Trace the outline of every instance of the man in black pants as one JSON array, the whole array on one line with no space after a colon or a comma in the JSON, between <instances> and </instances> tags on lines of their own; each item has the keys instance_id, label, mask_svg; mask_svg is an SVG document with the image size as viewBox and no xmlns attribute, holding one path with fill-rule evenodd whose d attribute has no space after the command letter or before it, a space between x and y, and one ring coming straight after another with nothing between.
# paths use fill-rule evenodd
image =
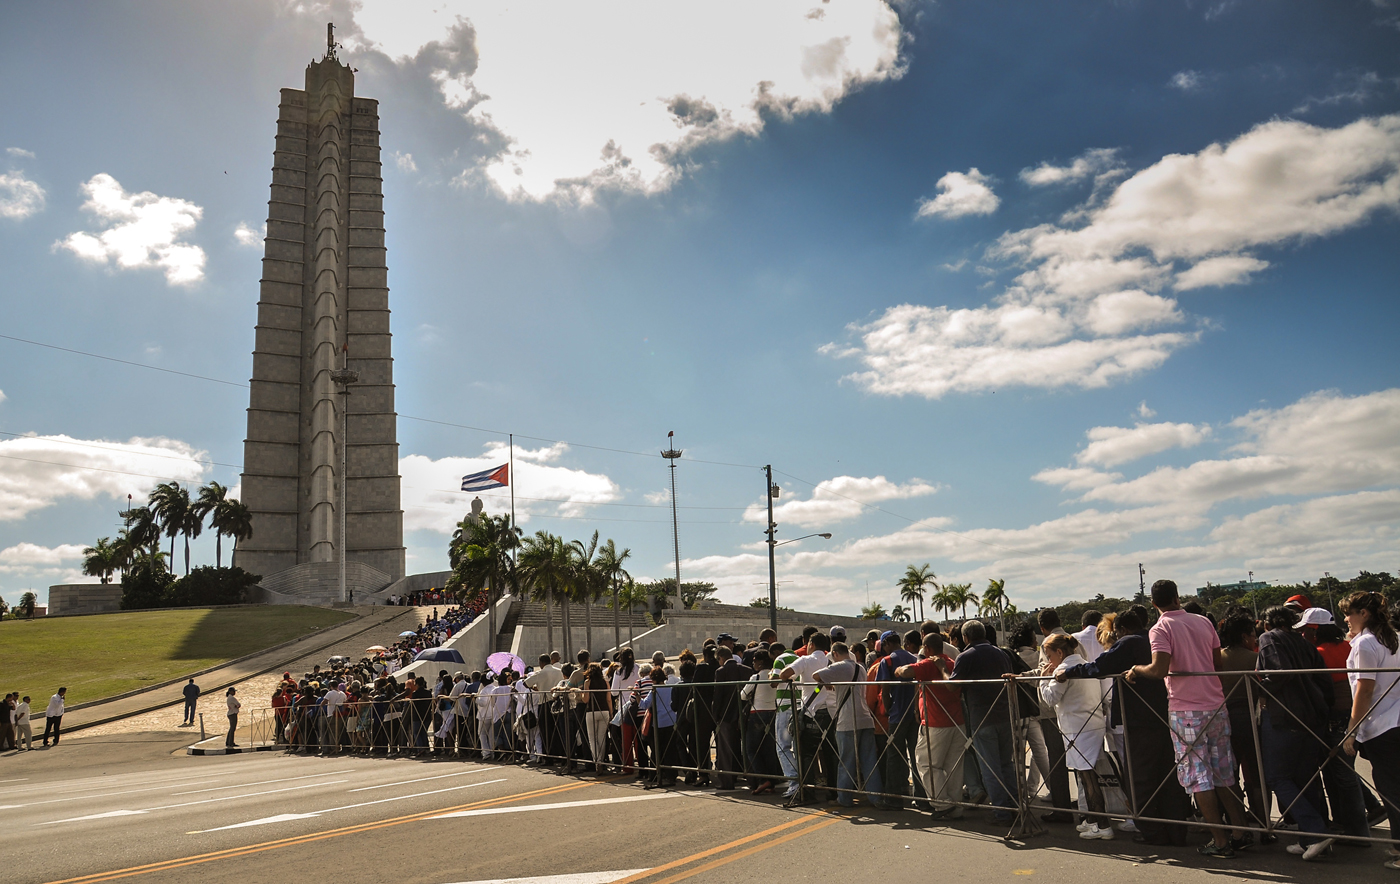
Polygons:
<instances>
[{"instance_id":1,"label":"man in black pants","mask_svg":"<svg viewBox=\"0 0 1400 884\"><path fill-rule=\"evenodd\" d=\"M196 713L197 701L202 691L196 684L192 676L183 690L185 705L182 726L189 726L194 724Z\"/></svg>"},{"instance_id":2,"label":"man in black pants","mask_svg":"<svg viewBox=\"0 0 1400 884\"><path fill-rule=\"evenodd\" d=\"M56 747L59 741L61 721L65 709L66 687L60 687L57 692L51 699L46 710L46 724L42 742L43 749L48 747L50 735L52 734L53 743Z\"/></svg>"}]
</instances>

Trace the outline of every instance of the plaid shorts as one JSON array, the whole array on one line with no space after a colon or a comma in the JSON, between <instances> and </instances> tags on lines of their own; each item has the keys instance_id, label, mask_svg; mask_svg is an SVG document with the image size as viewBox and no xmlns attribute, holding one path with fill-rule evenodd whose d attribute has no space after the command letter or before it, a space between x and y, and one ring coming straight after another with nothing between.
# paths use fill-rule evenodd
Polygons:
<instances>
[{"instance_id":1,"label":"plaid shorts","mask_svg":"<svg viewBox=\"0 0 1400 884\"><path fill-rule=\"evenodd\" d=\"M1205 792L1218 787L1231 787L1236 784L1235 761L1231 745L1231 733L1228 711L1223 707L1217 710L1199 711L1173 711L1169 713L1171 735L1177 761L1177 773L1180 784L1189 793Z\"/></svg>"}]
</instances>

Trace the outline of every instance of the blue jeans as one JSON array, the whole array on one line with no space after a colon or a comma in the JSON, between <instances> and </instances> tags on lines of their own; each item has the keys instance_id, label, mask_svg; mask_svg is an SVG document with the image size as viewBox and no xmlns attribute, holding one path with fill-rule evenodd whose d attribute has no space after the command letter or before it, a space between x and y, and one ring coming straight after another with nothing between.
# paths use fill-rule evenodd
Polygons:
<instances>
[{"instance_id":1,"label":"blue jeans","mask_svg":"<svg viewBox=\"0 0 1400 884\"><path fill-rule=\"evenodd\" d=\"M1013 759L1013 735L1010 722L1005 720L995 721L989 719L981 724L972 736L973 748L976 754L983 784L988 793L990 803L995 807L1012 808L1018 806L1013 793L1017 782Z\"/></svg>"},{"instance_id":2,"label":"blue jeans","mask_svg":"<svg viewBox=\"0 0 1400 884\"><path fill-rule=\"evenodd\" d=\"M1320 782L1314 779L1305 791L1304 786L1315 771L1321 758L1321 745L1313 735L1307 731L1273 727L1269 708L1261 712L1259 731L1267 786L1274 792L1280 809L1290 813L1302 832L1323 835L1326 831L1326 822L1320 810L1322 806ZM1315 839L1302 838L1309 843Z\"/></svg>"},{"instance_id":3,"label":"blue jeans","mask_svg":"<svg viewBox=\"0 0 1400 884\"><path fill-rule=\"evenodd\" d=\"M868 802L875 807L881 807L882 781L878 766L878 754L873 727L854 731L836 731L836 741L839 759L837 775L838 805L849 807L854 804L854 794L862 785Z\"/></svg>"},{"instance_id":4,"label":"blue jeans","mask_svg":"<svg viewBox=\"0 0 1400 884\"><path fill-rule=\"evenodd\" d=\"M778 758L783 774L787 779L787 791L795 791L799 784L798 768L794 752L795 736L792 710L779 709L775 718L775 732Z\"/></svg>"}]
</instances>

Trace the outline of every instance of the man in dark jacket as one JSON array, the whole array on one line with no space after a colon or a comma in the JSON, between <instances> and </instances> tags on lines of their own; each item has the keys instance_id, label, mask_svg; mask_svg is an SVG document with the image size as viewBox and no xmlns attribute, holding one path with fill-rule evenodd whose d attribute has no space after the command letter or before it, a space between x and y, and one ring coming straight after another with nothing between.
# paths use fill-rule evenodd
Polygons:
<instances>
[{"instance_id":1,"label":"man in dark jacket","mask_svg":"<svg viewBox=\"0 0 1400 884\"><path fill-rule=\"evenodd\" d=\"M755 673L735 658L732 649L721 644L716 650L719 665L715 673L711 708L714 722L717 787L723 791L735 788L735 772L741 772L743 764L741 746L739 689Z\"/></svg>"},{"instance_id":2,"label":"man in dark jacket","mask_svg":"<svg viewBox=\"0 0 1400 884\"><path fill-rule=\"evenodd\" d=\"M194 724L195 720L197 701L202 691L196 684L192 676L183 690L184 703L184 719L181 726L189 726Z\"/></svg>"},{"instance_id":3,"label":"man in dark jacket","mask_svg":"<svg viewBox=\"0 0 1400 884\"><path fill-rule=\"evenodd\" d=\"M1174 752L1168 723L1168 698L1164 680L1140 680L1134 685L1115 678L1111 702L1111 725L1124 727L1130 786L1129 797L1138 816L1185 821L1190 813L1192 804L1177 780ZM1114 623L1117 642L1094 661L1069 668L1055 678L1104 678L1126 672L1135 665L1150 665L1152 657L1150 640L1141 616L1130 610L1118 615ZM1186 843L1187 827L1138 820L1136 842L1160 845Z\"/></svg>"}]
</instances>

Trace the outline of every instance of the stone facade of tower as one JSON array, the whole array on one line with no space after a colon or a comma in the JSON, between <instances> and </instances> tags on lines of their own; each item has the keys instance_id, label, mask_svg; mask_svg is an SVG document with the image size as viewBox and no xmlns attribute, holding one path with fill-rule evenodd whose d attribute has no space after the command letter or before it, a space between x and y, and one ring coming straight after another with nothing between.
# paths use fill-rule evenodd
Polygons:
<instances>
[{"instance_id":1,"label":"stone facade of tower","mask_svg":"<svg viewBox=\"0 0 1400 884\"><path fill-rule=\"evenodd\" d=\"M319 574L339 558L341 481L347 482L345 557L395 580L405 573L396 429L377 101L354 96L354 74L332 52L307 67L304 90L281 89L247 421L241 498L252 512L253 537L237 545L236 565L267 577L305 565ZM348 397L339 394L330 372L345 366L359 373ZM348 401L348 476L341 476L343 409Z\"/></svg>"}]
</instances>

